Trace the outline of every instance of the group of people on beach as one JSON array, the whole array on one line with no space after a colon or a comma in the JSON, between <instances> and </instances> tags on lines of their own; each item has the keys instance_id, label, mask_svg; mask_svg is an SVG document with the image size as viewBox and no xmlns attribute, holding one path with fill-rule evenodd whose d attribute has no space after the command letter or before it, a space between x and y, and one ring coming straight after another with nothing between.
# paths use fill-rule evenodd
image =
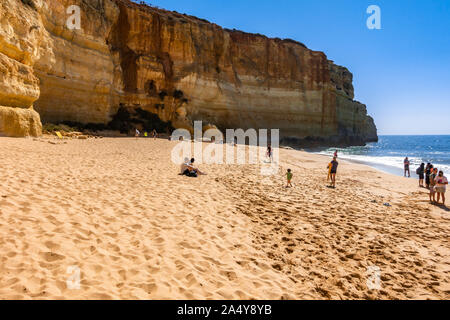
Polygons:
<instances>
[{"instance_id":1,"label":"group of people on beach","mask_svg":"<svg viewBox=\"0 0 450 320\"><path fill-rule=\"evenodd\" d=\"M158 134L156 130L154 128L150 134L152 138L156 139L158 136ZM135 135L136 139L141 136L141 132L136 128L135 131ZM149 135L147 131L144 132L144 137L148 137Z\"/></svg>"},{"instance_id":2,"label":"group of people on beach","mask_svg":"<svg viewBox=\"0 0 450 320\"><path fill-rule=\"evenodd\" d=\"M338 156L338 152L337 149L334 153L332 161L329 163L327 167L328 171L327 182L330 182L330 188L335 188L336 186L336 179L337 169L339 164L337 160ZM291 169L287 169L286 175L287 181L286 188L291 187L292 187L292 185L291 181L293 177L293 173L292 173Z\"/></svg>"},{"instance_id":3,"label":"group of people on beach","mask_svg":"<svg viewBox=\"0 0 450 320\"><path fill-rule=\"evenodd\" d=\"M426 166L423 162L417 169L416 172L419 176L419 187L427 188L429 191L430 202L439 204L442 198L442 204L445 205L445 199L446 187L448 184L448 180L443 171L435 167L430 162ZM327 167L328 171L327 182L330 182L330 187L335 189L336 183L336 179L337 169L339 164L337 160L338 156L338 151L336 150L331 161ZM186 158L184 162L181 166L181 170L180 174L191 177L195 177L207 174L194 167L194 157L190 161ZM286 188L292 187L292 182L293 174L291 169L287 169L286 175L287 181ZM404 177L407 173L410 178L410 161L407 156L404 160ZM266 154L270 161L272 161L272 149L269 144Z\"/></svg>"},{"instance_id":4,"label":"group of people on beach","mask_svg":"<svg viewBox=\"0 0 450 320\"><path fill-rule=\"evenodd\" d=\"M339 164L337 160L338 155L338 151L336 150L333 156L333 160L329 163L327 167L328 171L327 182L330 182L330 188L335 188L336 186L336 179L337 169ZM293 176L291 169L287 169L286 175L287 179L287 183L286 188L288 187L292 187L291 181Z\"/></svg>"},{"instance_id":5,"label":"group of people on beach","mask_svg":"<svg viewBox=\"0 0 450 320\"><path fill-rule=\"evenodd\" d=\"M445 199L446 187L448 184L448 180L446 176L444 176L444 172L436 167L430 163L424 164L426 163L421 163L421 165L417 168L416 173L419 177L419 187L425 188L429 189L429 193L430 203L435 203L439 204L441 197L442 199L442 204L446 205L445 204ZM407 156L404 160L404 176L408 175L410 178L410 168L411 162Z\"/></svg>"},{"instance_id":6,"label":"group of people on beach","mask_svg":"<svg viewBox=\"0 0 450 320\"><path fill-rule=\"evenodd\" d=\"M444 176L444 172L436 167L435 168L433 164L429 163L425 166L425 163L421 163L421 165L417 168L416 173L419 177L419 187L425 188L429 189L429 193L430 203L435 203L439 204L441 197L442 199L442 204L446 205L445 204L445 197L446 187L448 184L448 180L446 176Z\"/></svg>"}]
</instances>

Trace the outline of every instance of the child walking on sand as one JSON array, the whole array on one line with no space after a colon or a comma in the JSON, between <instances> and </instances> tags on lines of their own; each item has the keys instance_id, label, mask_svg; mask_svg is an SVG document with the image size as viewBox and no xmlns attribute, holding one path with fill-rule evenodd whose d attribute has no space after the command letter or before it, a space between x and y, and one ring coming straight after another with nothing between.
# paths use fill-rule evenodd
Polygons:
<instances>
[{"instance_id":1,"label":"child walking on sand","mask_svg":"<svg viewBox=\"0 0 450 320\"><path fill-rule=\"evenodd\" d=\"M328 171L327 180L328 183L330 181L331 175L332 163L330 162L327 167Z\"/></svg>"},{"instance_id":2,"label":"child walking on sand","mask_svg":"<svg viewBox=\"0 0 450 320\"><path fill-rule=\"evenodd\" d=\"M293 175L291 171L291 169L287 169L287 175L286 173L287 179L287 183L286 188L291 187L292 187L292 183L291 182Z\"/></svg>"}]
</instances>

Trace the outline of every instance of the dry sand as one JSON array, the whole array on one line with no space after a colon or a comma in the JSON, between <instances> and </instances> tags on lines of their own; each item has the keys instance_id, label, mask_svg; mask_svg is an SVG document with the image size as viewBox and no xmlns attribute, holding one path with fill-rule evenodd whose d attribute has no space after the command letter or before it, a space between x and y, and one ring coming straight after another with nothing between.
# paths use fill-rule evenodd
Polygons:
<instances>
[{"instance_id":1,"label":"dry sand","mask_svg":"<svg viewBox=\"0 0 450 320\"><path fill-rule=\"evenodd\" d=\"M0 298L5 299L395 299L450 299L450 213L448 209L429 205L426 190L418 188L417 181L386 174L365 166L341 161L336 189L327 189L325 172L328 158L292 150L280 149L281 169L277 175L262 178L259 165L200 165L209 175L191 179L178 175L179 167L170 161L170 152L175 143L164 140L120 138L57 141L50 137L39 139L0 138ZM69 266L77 266L81 272L80 289L68 289ZM367 269L378 268L381 276L379 289L369 289ZM294 188L284 189L286 167L292 168Z\"/></svg>"}]
</instances>

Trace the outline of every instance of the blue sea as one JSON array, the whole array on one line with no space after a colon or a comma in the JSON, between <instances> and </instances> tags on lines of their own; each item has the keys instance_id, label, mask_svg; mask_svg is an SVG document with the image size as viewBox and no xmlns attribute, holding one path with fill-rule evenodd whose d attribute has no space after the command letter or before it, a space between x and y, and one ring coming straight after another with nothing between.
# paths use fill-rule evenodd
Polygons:
<instances>
[{"instance_id":1,"label":"blue sea","mask_svg":"<svg viewBox=\"0 0 450 320\"><path fill-rule=\"evenodd\" d=\"M331 148L324 150L314 150L315 153L323 154L332 156L335 150L338 150L338 156L339 158L369 165L383 171L403 176L403 161L405 157L409 157L411 164L410 168L411 172L411 177L416 177L416 169L422 162L426 164L429 162L441 170L444 170L445 175L450 176L450 135L442 135L404 136L396 135L394 136L380 136L378 143L370 143L363 147Z\"/></svg>"}]
</instances>

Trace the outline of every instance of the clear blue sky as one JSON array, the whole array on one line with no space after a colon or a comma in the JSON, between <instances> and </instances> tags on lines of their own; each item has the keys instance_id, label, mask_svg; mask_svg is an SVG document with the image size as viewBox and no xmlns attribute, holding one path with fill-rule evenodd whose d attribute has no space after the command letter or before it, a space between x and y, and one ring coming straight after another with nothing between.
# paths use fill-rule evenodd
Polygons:
<instances>
[{"instance_id":1,"label":"clear blue sky","mask_svg":"<svg viewBox=\"0 0 450 320\"><path fill-rule=\"evenodd\" d=\"M313 0L191 0L187 1L175 0L153 0L147 2L163 8L204 18L223 27L264 34L271 37L290 38L302 42L311 49L325 52L329 59L340 65L347 66L354 76L355 99L367 105L369 112L374 118L380 134L450 134L450 0ZM366 12L368 5L378 5L381 10L381 30L369 30L366 26L366 21L369 16Z\"/></svg>"}]
</instances>

